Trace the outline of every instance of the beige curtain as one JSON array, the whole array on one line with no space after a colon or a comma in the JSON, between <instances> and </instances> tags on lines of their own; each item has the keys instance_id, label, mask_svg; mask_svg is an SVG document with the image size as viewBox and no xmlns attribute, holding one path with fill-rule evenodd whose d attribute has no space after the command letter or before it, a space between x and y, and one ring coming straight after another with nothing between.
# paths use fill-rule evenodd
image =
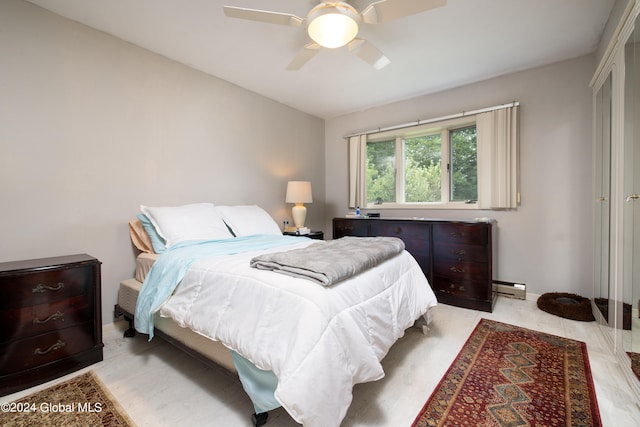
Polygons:
<instances>
[{"instance_id":1,"label":"beige curtain","mask_svg":"<svg viewBox=\"0 0 640 427\"><path fill-rule=\"evenodd\" d=\"M354 208L357 206L364 207L366 203L365 196L365 173L364 169L366 164L365 160L366 152L366 147L367 135L357 135L349 138L349 208Z\"/></svg>"},{"instance_id":2,"label":"beige curtain","mask_svg":"<svg viewBox=\"0 0 640 427\"><path fill-rule=\"evenodd\" d=\"M478 206L482 209L515 209L519 203L518 140L518 105L507 108L499 109L476 115L477 135L478 179Z\"/></svg>"}]
</instances>

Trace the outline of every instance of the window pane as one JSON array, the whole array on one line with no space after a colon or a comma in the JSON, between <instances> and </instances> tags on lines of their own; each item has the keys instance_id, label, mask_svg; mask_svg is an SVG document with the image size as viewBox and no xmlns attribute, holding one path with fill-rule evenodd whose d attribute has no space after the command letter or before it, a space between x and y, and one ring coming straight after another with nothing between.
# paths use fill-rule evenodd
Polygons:
<instances>
[{"instance_id":1,"label":"window pane","mask_svg":"<svg viewBox=\"0 0 640 427\"><path fill-rule=\"evenodd\" d=\"M388 203L396 201L395 164L395 139L390 141L368 142L366 148L366 195L367 203L380 203L384 202Z\"/></svg>"},{"instance_id":2,"label":"window pane","mask_svg":"<svg viewBox=\"0 0 640 427\"><path fill-rule=\"evenodd\" d=\"M405 167L405 202L409 203L440 202L441 198L441 134L436 134L404 139Z\"/></svg>"},{"instance_id":3,"label":"window pane","mask_svg":"<svg viewBox=\"0 0 640 427\"><path fill-rule=\"evenodd\" d=\"M477 185L477 155L476 132L476 126L472 126L450 131L451 157L451 187L450 201L456 201L477 200L478 196Z\"/></svg>"}]
</instances>

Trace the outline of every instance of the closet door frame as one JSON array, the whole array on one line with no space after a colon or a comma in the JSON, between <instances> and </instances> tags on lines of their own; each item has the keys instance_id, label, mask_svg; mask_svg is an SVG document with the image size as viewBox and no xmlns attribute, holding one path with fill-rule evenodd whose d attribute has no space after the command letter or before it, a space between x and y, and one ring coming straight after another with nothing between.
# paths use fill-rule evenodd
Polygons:
<instances>
[{"instance_id":1,"label":"closet door frame","mask_svg":"<svg viewBox=\"0 0 640 427\"><path fill-rule=\"evenodd\" d=\"M612 303L609 308L609 322L602 322L602 316L594 305L594 312L599 320L600 329L607 343L611 348L636 398L640 400L640 382L631 369L631 362L623 346L623 324L624 270L625 249L624 244L625 227L624 218L625 189L624 182L625 151L624 138L624 123L625 55L625 45L633 31L635 22L640 13L640 0L632 0L628 5L615 32L592 81L592 87L594 95L594 121L596 117L596 95L611 72L612 77L611 104L611 155L610 224L609 291L609 299ZM597 163L595 121L594 123L594 167ZM599 289L594 289L594 295L599 295ZM596 249L594 256L598 253Z\"/></svg>"}]
</instances>

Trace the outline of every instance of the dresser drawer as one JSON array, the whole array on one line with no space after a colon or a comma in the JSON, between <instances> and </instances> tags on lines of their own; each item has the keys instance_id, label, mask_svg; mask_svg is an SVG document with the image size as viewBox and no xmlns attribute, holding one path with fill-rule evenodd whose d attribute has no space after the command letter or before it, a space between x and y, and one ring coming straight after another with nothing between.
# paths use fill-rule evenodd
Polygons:
<instances>
[{"instance_id":1,"label":"dresser drawer","mask_svg":"<svg viewBox=\"0 0 640 427\"><path fill-rule=\"evenodd\" d=\"M94 345L93 322L89 322L74 327L62 329L37 336L0 344L0 376L28 369L42 365L91 349Z\"/></svg>"},{"instance_id":2,"label":"dresser drawer","mask_svg":"<svg viewBox=\"0 0 640 427\"><path fill-rule=\"evenodd\" d=\"M0 330L0 343L11 340L33 336L58 329L65 328L93 320L92 308L85 294L68 299L51 303L13 309L0 310L0 324L4 325Z\"/></svg>"},{"instance_id":3,"label":"dresser drawer","mask_svg":"<svg viewBox=\"0 0 640 427\"><path fill-rule=\"evenodd\" d=\"M351 220L346 220L334 219L334 223L333 226L334 230L334 234L333 238L335 239L346 236L366 237L369 236L369 230L368 221L355 219Z\"/></svg>"},{"instance_id":4,"label":"dresser drawer","mask_svg":"<svg viewBox=\"0 0 640 427\"><path fill-rule=\"evenodd\" d=\"M397 237L403 240L418 240L429 241L430 237L430 224L405 222L388 222L384 221L376 222L372 221L370 232L372 236L380 236Z\"/></svg>"},{"instance_id":5,"label":"dresser drawer","mask_svg":"<svg viewBox=\"0 0 640 427\"><path fill-rule=\"evenodd\" d=\"M400 238L404 242L406 250L416 257L429 258L430 254L430 226L427 224L419 223L397 222L372 222L371 227L371 235L379 236L394 237Z\"/></svg>"},{"instance_id":6,"label":"dresser drawer","mask_svg":"<svg viewBox=\"0 0 640 427\"><path fill-rule=\"evenodd\" d=\"M491 299L490 291L488 291L486 283L470 280L466 280L462 278L451 277L447 277L436 274L434 276L432 287L437 294L439 293L449 295L458 298L462 298L470 300L476 300L481 301Z\"/></svg>"},{"instance_id":7,"label":"dresser drawer","mask_svg":"<svg viewBox=\"0 0 640 427\"><path fill-rule=\"evenodd\" d=\"M466 262L448 259L435 261L433 268L434 275L452 278L452 279L459 280L473 281L482 283L485 288L489 278L489 267L487 263Z\"/></svg>"},{"instance_id":8,"label":"dresser drawer","mask_svg":"<svg viewBox=\"0 0 640 427\"><path fill-rule=\"evenodd\" d=\"M439 243L437 245L437 249L434 254L434 259L437 264L442 260L455 260L465 262L479 262L483 263L489 261L489 254L486 247L482 246L459 244Z\"/></svg>"},{"instance_id":9,"label":"dresser drawer","mask_svg":"<svg viewBox=\"0 0 640 427\"><path fill-rule=\"evenodd\" d=\"M456 243L483 246L487 245L489 238L489 227L485 224L480 223L476 224L452 223L441 223L433 225L433 231L434 245L441 243Z\"/></svg>"},{"instance_id":10,"label":"dresser drawer","mask_svg":"<svg viewBox=\"0 0 640 427\"><path fill-rule=\"evenodd\" d=\"M0 309L5 309L26 307L68 299L72 297L85 294L90 291L90 286L94 280L94 269L91 265L74 268L37 272L7 277L0 277Z\"/></svg>"}]
</instances>

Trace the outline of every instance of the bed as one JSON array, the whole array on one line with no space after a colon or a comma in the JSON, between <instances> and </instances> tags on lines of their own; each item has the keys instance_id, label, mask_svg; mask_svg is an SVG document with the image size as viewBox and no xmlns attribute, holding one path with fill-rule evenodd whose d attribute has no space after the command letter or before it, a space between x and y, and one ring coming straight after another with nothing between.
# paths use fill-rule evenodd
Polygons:
<instances>
[{"instance_id":1,"label":"bed","mask_svg":"<svg viewBox=\"0 0 640 427\"><path fill-rule=\"evenodd\" d=\"M138 223L130 223L131 228L146 231L131 234L136 246L146 248L137 258L136 277L121 282L117 309L133 322L139 332L168 339L202 360L211 361L238 375L256 410L253 419L255 425L264 425L269 410L281 406L298 422L306 426L339 426L351 402L353 385L381 379L384 375L380 362L397 339L419 319L428 324L430 309L436 305L436 299L418 263L402 248L385 254L378 262L335 277L322 271L321 277L306 277L307 266L301 269L278 269L279 261L299 254L301 259L322 260L324 256L315 256L316 251L339 254L340 246L358 244L362 246L345 246L351 255L337 257L370 260L369 247L377 245L396 248L397 242L385 241L322 241L284 236L269 215L258 206L214 206L209 203L166 208L141 207ZM324 262L333 270L339 270L340 259Z\"/></svg>"}]
</instances>

